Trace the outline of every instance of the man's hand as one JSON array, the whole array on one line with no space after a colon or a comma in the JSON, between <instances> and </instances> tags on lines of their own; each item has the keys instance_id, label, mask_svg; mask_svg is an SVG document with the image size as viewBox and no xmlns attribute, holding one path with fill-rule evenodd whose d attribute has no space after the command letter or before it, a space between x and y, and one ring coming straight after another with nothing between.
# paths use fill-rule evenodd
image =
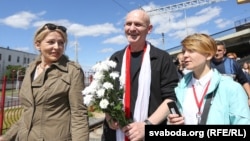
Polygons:
<instances>
[{"instance_id":1,"label":"man's hand","mask_svg":"<svg viewBox=\"0 0 250 141\"><path fill-rule=\"evenodd\" d=\"M109 114L105 113L105 118L108 124L109 128L110 128L114 130L116 130L120 128L119 123L112 118Z\"/></svg>"},{"instance_id":2,"label":"man's hand","mask_svg":"<svg viewBox=\"0 0 250 141\"><path fill-rule=\"evenodd\" d=\"M145 122L135 122L131 123L126 126L122 129L123 131L130 141L142 141L144 139L145 133Z\"/></svg>"}]
</instances>

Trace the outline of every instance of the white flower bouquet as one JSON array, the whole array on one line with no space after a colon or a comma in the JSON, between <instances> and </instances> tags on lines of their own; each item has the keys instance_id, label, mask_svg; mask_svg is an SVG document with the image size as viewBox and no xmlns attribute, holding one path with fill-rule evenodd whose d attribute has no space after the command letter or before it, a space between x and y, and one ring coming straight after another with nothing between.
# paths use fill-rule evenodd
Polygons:
<instances>
[{"instance_id":1,"label":"white flower bouquet","mask_svg":"<svg viewBox=\"0 0 250 141\"><path fill-rule=\"evenodd\" d=\"M95 73L93 76L93 80L89 86L85 88L82 92L83 96L84 104L88 106L95 106L95 108L100 109L102 112L107 113L116 121L120 123L118 124L122 127L128 124L129 120L125 117L125 113L123 109L123 97L124 91L123 84L119 84L121 78L119 76L119 72L113 70L116 66L116 62L108 59L107 60L100 62L93 66L93 69Z\"/></svg>"}]
</instances>

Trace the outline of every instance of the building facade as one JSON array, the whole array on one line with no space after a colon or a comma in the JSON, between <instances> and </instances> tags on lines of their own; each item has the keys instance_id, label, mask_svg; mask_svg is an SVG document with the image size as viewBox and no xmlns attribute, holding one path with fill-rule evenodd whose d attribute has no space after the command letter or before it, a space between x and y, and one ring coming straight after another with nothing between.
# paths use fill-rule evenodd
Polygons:
<instances>
[{"instance_id":1,"label":"building facade","mask_svg":"<svg viewBox=\"0 0 250 141\"><path fill-rule=\"evenodd\" d=\"M25 67L32 61L37 57L37 54L30 53L22 51L15 50L8 48L10 47L4 48L6 47L0 47L0 77L1 79L4 75L6 71L6 69L8 65L19 66Z\"/></svg>"}]
</instances>

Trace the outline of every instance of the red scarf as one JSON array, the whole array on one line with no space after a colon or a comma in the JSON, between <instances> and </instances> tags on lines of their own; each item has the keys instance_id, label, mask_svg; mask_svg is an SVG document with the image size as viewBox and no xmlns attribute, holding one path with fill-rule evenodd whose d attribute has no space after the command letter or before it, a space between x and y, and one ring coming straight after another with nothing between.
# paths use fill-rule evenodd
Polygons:
<instances>
[{"instance_id":1,"label":"red scarf","mask_svg":"<svg viewBox=\"0 0 250 141\"><path fill-rule=\"evenodd\" d=\"M126 50L126 62L125 75L126 73L125 80L125 101L124 99L125 103L124 107L125 109L125 115L128 120L131 116L130 109L130 105L131 89L131 78L130 74L131 67L130 62L131 64L131 46L129 46ZM144 57L144 52L145 54L147 44L146 43L144 48L143 55ZM125 135L125 141L129 141L129 140Z\"/></svg>"},{"instance_id":2,"label":"red scarf","mask_svg":"<svg viewBox=\"0 0 250 141\"><path fill-rule=\"evenodd\" d=\"M126 73L125 80L125 88L126 86L125 91L125 115L127 119L129 119L131 115L130 112L130 92L131 90L130 85L131 87L130 83L131 85L130 76L130 68L131 52L131 47L129 46L126 51L126 62L125 75Z\"/></svg>"}]
</instances>

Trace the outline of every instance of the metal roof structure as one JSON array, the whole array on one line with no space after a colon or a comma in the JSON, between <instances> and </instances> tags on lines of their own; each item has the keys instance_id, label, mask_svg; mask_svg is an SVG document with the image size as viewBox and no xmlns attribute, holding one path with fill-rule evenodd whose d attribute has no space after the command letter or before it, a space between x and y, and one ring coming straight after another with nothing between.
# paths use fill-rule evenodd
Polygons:
<instances>
[{"instance_id":1,"label":"metal roof structure","mask_svg":"<svg viewBox=\"0 0 250 141\"><path fill-rule=\"evenodd\" d=\"M218 3L216 2L227 1L225 0L191 0L183 2L175 4L174 4L159 8L147 11L147 13L151 16L165 13L170 12L174 12L176 11L188 9L194 7L201 6L209 4Z\"/></svg>"}]
</instances>

